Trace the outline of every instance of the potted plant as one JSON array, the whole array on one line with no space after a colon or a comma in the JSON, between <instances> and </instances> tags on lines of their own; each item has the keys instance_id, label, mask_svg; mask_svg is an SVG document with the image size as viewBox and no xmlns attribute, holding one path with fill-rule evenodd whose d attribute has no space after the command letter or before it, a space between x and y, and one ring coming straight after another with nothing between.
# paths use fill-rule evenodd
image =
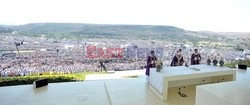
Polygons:
<instances>
[{"instance_id":1,"label":"potted plant","mask_svg":"<svg viewBox=\"0 0 250 105\"><path fill-rule=\"evenodd\" d=\"M157 61L156 67L156 71L159 72L161 71L163 64L161 59L159 58Z\"/></svg>"}]
</instances>

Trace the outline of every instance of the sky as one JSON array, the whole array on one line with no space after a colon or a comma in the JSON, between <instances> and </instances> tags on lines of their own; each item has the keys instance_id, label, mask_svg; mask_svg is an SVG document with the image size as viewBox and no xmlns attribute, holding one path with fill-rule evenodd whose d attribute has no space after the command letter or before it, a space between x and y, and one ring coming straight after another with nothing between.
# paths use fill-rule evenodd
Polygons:
<instances>
[{"instance_id":1,"label":"sky","mask_svg":"<svg viewBox=\"0 0 250 105\"><path fill-rule=\"evenodd\" d=\"M51 22L76 23L110 24L156 25L161 25L174 26L188 30L197 31L204 31L227 32L250 32L250 0L0 0L0 24L7 25L17 25L30 23Z\"/></svg>"}]
</instances>

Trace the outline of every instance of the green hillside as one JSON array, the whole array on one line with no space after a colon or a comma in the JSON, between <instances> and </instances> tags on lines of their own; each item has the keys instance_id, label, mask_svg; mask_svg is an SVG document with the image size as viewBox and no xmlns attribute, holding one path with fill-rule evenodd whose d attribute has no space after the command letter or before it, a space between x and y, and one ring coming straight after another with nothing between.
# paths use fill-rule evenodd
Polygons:
<instances>
[{"instance_id":1,"label":"green hillside","mask_svg":"<svg viewBox=\"0 0 250 105\"><path fill-rule=\"evenodd\" d=\"M47 37L61 38L75 38L79 39L84 38L106 38L133 39L137 38L144 39L150 39L148 38L155 39L177 41L181 39L186 39L191 40L198 39L198 38L191 35L192 32L186 30L171 26L166 26L144 25L111 25L89 24L67 23L31 23L33 24L29 24L17 26L13 27L12 29L19 32L20 34L25 35L39 36L43 34L43 35L47 35Z\"/></svg>"}]
</instances>

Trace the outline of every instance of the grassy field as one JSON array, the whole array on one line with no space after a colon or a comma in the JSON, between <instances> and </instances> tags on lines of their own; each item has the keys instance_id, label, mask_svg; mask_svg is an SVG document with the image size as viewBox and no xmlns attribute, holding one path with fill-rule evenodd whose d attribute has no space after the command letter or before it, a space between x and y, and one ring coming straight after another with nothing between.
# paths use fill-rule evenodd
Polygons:
<instances>
[{"instance_id":1,"label":"grassy field","mask_svg":"<svg viewBox=\"0 0 250 105\"><path fill-rule=\"evenodd\" d=\"M234 61L230 62L226 62L224 66L232 68L235 68L237 64L243 64L248 66L249 68L250 66L250 61L241 61L243 62L237 61Z\"/></svg>"},{"instance_id":2,"label":"grassy field","mask_svg":"<svg viewBox=\"0 0 250 105\"><path fill-rule=\"evenodd\" d=\"M57 75L44 75L32 76L28 76L12 77L0 77L0 87L3 86L9 86L18 85L33 84L34 81L40 79L47 78L49 83L64 82L68 82L83 81L85 80L85 76L89 74L104 74L108 72L82 72L80 73L71 74Z\"/></svg>"}]
</instances>

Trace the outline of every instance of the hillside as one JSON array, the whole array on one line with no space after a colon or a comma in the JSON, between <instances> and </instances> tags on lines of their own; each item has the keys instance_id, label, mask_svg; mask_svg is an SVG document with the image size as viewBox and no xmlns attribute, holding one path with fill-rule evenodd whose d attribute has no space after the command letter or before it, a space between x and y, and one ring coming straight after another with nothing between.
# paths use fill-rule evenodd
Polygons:
<instances>
[{"instance_id":1,"label":"hillside","mask_svg":"<svg viewBox=\"0 0 250 105\"><path fill-rule=\"evenodd\" d=\"M42 36L46 36L47 38L68 39L81 40L85 38L100 38L119 39L123 39L128 40L132 39L151 40L160 40L177 43L191 43L195 45L202 46L209 46L213 47L222 46L235 46L239 45L245 48L250 48L249 39L249 33L221 33L206 31L190 31L176 27L172 26L148 25L115 25L93 24L69 23L30 23L30 24L11 26L0 26L0 33L6 33L16 31L21 35L38 37Z\"/></svg>"},{"instance_id":2,"label":"hillside","mask_svg":"<svg viewBox=\"0 0 250 105\"><path fill-rule=\"evenodd\" d=\"M0 33L11 33L13 31L11 29L3 26L0 26Z\"/></svg>"},{"instance_id":3,"label":"hillside","mask_svg":"<svg viewBox=\"0 0 250 105\"><path fill-rule=\"evenodd\" d=\"M102 37L109 38L116 38L133 39L137 38L144 39L150 39L148 38L154 39L167 40L176 41L185 39L188 40L195 40L200 39L194 36L193 37L194 32L189 31L179 28L171 26L167 26L145 25L110 25L90 24L68 23L31 23L33 24L28 24L16 26L12 27L12 30L18 31L20 34L25 35L39 36L43 34L48 36L46 37L65 38L104 38Z\"/></svg>"}]
</instances>

